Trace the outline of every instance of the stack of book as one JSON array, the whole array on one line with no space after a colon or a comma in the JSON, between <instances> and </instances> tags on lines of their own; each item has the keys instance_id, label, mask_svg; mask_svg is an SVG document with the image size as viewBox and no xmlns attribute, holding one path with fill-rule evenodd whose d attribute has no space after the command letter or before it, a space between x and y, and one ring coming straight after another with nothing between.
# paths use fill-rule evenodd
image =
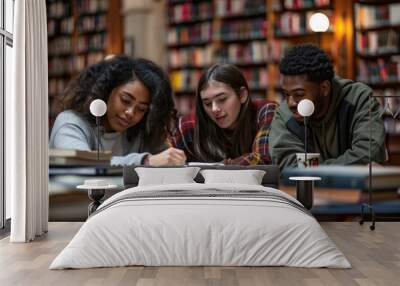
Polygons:
<instances>
[{"instance_id":1,"label":"stack of book","mask_svg":"<svg viewBox=\"0 0 400 286\"><path fill-rule=\"evenodd\" d=\"M53 166L57 165L66 166L81 166L79 165L86 166L92 166L109 165L112 155L111 151L102 151L98 153L97 151L90 151L67 149L49 149L49 164Z\"/></svg>"}]
</instances>

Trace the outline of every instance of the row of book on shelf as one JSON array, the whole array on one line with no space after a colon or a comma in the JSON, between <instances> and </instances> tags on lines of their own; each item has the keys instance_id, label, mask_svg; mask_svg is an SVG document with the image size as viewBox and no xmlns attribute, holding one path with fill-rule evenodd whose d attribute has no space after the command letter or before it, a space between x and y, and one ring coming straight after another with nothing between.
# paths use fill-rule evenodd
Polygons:
<instances>
[{"instance_id":1,"label":"row of book on shelf","mask_svg":"<svg viewBox=\"0 0 400 286\"><path fill-rule=\"evenodd\" d=\"M50 37L58 35L72 35L72 34L74 30L74 21L72 17L66 17L68 18L56 19L49 19L47 23L47 28L48 36Z\"/></svg>"},{"instance_id":2,"label":"row of book on shelf","mask_svg":"<svg viewBox=\"0 0 400 286\"><path fill-rule=\"evenodd\" d=\"M168 12L170 23L178 23L196 20L208 19L214 16L214 7L212 1L196 2L184 2L186 3L170 1L170 4ZM219 0L215 2L215 15L219 17L226 17L240 15L253 15L265 13L267 9L265 0ZM305 9L315 9L327 7L331 5L331 0L275 0L273 3L273 7L274 11Z\"/></svg>"},{"instance_id":3,"label":"row of book on shelf","mask_svg":"<svg viewBox=\"0 0 400 286\"><path fill-rule=\"evenodd\" d=\"M393 28L385 30L378 31L356 32L356 48L357 52L361 55L378 55L392 53L400 53L400 31Z\"/></svg>"},{"instance_id":4,"label":"row of book on shelf","mask_svg":"<svg viewBox=\"0 0 400 286\"><path fill-rule=\"evenodd\" d=\"M246 40L263 39L266 37L267 29L267 21L263 18L257 18L249 20L235 20L222 23L219 30L214 32L213 31L211 22L204 22L181 26L173 26L168 29L167 42L169 45L186 44L207 43L214 39L219 39L223 41Z\"/></svg>"},{"instance_id":5,"label":"row of book on shelf","mask_svg":"<svg viewBox=\"0 0 400 286\"><path fill-rule=\"evenodd\" d=\"M61 36L56 38L52 39L48 42L48 54L51 56L56 56L60 55L69 54L72 52L72 38L69 36Z\"/></svg>"},{"instance_id":6,"label":"row of book on shelf","mask_svg":"<svg viewBox=\"0 0 400 286\"><path fill-rule=\"evenodd\" d=\"M355 6L355 24L357 29L367 29L385 26L394 25L400 25L400 3L394 3L386 5L364 5L358 2ZM378 0L376 4L379 4Z\"/></svg>"},{"instance_id":7,"label":"row of book on shelf","mask_svg":"<svg viewBox=\"0 0 400 286\"><path fill-rule=\"evenodd\" d=\"M285 12L279 15L275 20L274 24L275 34L276 37L282 36L301 35L311 33L312 31L309 25L309 21L314 12L310 11L305 13L291 12ZM323 13L330 19L330 23L332 23L332 13L331 10L324 10ZM332 24L331 24L328 31L332 31Z\"/></svg>"},{"instance_id":8,"label":"row of book on shelf","mask_svg":"<svg viewBox=\"0 0 400 286\"><path fill-rule=\"evenodd\" d=\"M97 13L106 12L108 8L108 0L78 0L77 3L77 11L78 9L80 13L85 13L92 14Z\"/></svg>"},{"instance_id":9,"label":"row of book on shelf","mask_svg":"<svg viewBox=\"0 0 400 286\"><path fill-rule=\"evenodd\" d=\"M194 2L190 3L188 2L179 4L169 7L168 11L168 15L170 24L179 23L189 21L209 19L213 16L213 6L211 1L209 2Z\"/></svg>"},{"instance_id":10,"label":"row of book on shelf","mask_svg":"<svg viewBox=\"0 0 400 286\"><path fill-rule=\"evenodd\" d=\"M331 5L331 0L274 0L273 3L273 7L275 11L289 10L302 9L308 9L324 7Z\"/></svg>"},{"instance_id":11,"label":"row of book on shelf","mask_svg":"<svg viewBox=\"0 0 400 286\"><path fill-rule=\"evenodd\" d=\"M180 44L207 43L212 40L212 24L209 22L200 23L188 26L179 26L168 29L167 36L167 44L171 45Z\"/></svg>"},{"instance_id":12,"label":"row of book on shelf","mask_svg":"<svg viewBox=\"0 0 400 286\"><path fill-rule=\"evenodd\" d=\"M96 33L98 34L85 35L81 35L77 37L74 49L72 43L72 38L68 36L58 37L53 39L49 41L48 46L48 52L49 56L59 56L68 55L74 53L87 52L103 50L106 48L106 44L107 34L105 33Z\"/></svg>"},{"instance_id":13,"label":"row of book on shelf","mask_svg":"<svg viewBox=\"0 0 400 286\"><path fill-rule=\"evenodd\" d=\"M396 83L400 83L400 55L396 55L389 58L389 59L385 58L369 59L359 59L357 63L357 80L365 83L375 85L373 84Z\"/></svg>"},{"instance_id":14,"label":"row of book on shelf","mask_svg":"<svg viewBox=\"0 0 400 286\"><path fill-rule=\"evenodd\" d=\"M218 0L215 7L216 11L216 15L220 17L226 17L240 15L249 15L262 14L266 12L266 0Z\"/></svg>"},{"instance_id":15,"label":"row of book on shelf","mask_svg":"<svg viewBox=\"0 0 400 286\"><path fill-rule=\"evenodd\" d=\"M268 60L268 47L266 41L253 41L248 43L242 44L230 44L219 48L215 50L214 58L216 62L227 62L235 64L249 64L266 63Z\"/></svg>"},{"instance_id":16,"label":"row of book on shelf","mask_svg":"<svg viewBox=\"0 0 400 286\"><path fill-rule=\"evenodd\" d=\"M101 15L80 16L75 23L73 16L64 16L63 18L55 19L50 18L47 23L48 37L54 37L59 35L63 36L66 35L71 36L74 32L75 28L78 33L84 33L96 31L100 32L106 30L106 14L99 14Z\"/></svg>"},{"instance_id":17,"label":"row of book on shelf","mask_svg":"<svg viewBox=\"0 0 400 286\"><path fill-rule=\"evenodd\" d=\"M169 50L169 66L173 68L189 66L203 67L211 65L214 62L225 62L243 64L266 63L268 59L268 52L267 43L264 41L254 41L242 44L230 44L214 49L210 46L202 47L194 47Z\"/></svg>"},{"instance_id":18,"label":"row of book on shelf","mask_svg":"<svg viewBox=\"0 0 400 286\"><path fill-rule=\"evenodd\" d=\"M270 62L278 62L286 50L290 47L290 43L287 41L278 41L254 41L242 43L232 43L221 45L217 48L213 48L210 44L203 47L196 46L192 47L171 48L168 52L168 63L170 68L200 67L202 68L210 65L215 62L227 62L240 65L253 64L260 64Z\"/></svg>"},{"instance_id":19,"label":"row of book on shelf","mask_svg":"<svg viewBox=\"0 0 400 286\"><path fill-rule=\"evenodd\" d=\"M96 50L105 50L106 48L106 44L107 34L103 32L104 33L99 33L91 35L88 35L78 36L76 46L76 50L78 53L81 52L88 52Z\"/></svg>"},{"instance_id":20,"label":"row of book on shelf","mask_svg":"<svg viewBox=\"0 0 400 286\"><path fill-rule=\"evenodd\" d=\"M50 77L54 76L56 77L60 76L71 75L79 72L88 66L98 62L104 58L105 54L102 50L96 51L95 48L94 52L90 52L83 54L79 54L61 57L50 58L48 64L48 71ZM49 85L51 85L51 81L50 79ZM52 89L51 86L48 88Z\"/></svg>"},{"instance_id":21,"label":"row of book on shelf","mask_svg":"<svg viewBox=\"0 0 400 286\"><path fill-rule=\"evenodd\" d=\"M235 40L254 39L258 39L265 38L267 34L267 23L266 19L262 17L263 18L256 18L249 20L238 20L226 22L222 23L220 28L216 34L217 38L226 41Z\"/></svg>"},{"instance_id":22,"label":"row of book on shelf","mask_svg":"<svg viewBox=\"0 0 400 286\"><path fill-rule=\"evenodd\" d=\"M62 18L68 16L70 16L72 12L72 3L71 3L67 1L58 1L54 2L46 3L47 13L47 17L50 19L57 19Z\"/></svg>"},{"instance_id":23,"label":"row of book on shelf","mask_svg":"<svg viewBox=\"0 0 400 286\"><path fill-rule=\"evenodd\" d=\"M170 73L170 78L172 87L175 92L194 92L197 86L199 80L203 71L201 70L172 70ZM268 87L269 79L267 69L266 67L256 67L252 68L242 68L241 70L248 82L250 89L265 89Z\"/></svg>"},{"instance_id":24,"label":"row of book on shelf","mask_svg":"<svg viewBox=\"0 0 400 286\"><path fill-rule=\"evenodd\" d=\"M76 28L78 33L97 32L105 31L106 29L107 21L107 17L105 13L103 14L99 14L88 16L82 16L77 19L76 24Z\"/></svg>"},{"instance_id":25,"label":"row of book on shelf","mask_svg":"<svg viewBox=\"0 0 400 286\"><path fill-rule=\"evenodd\" d=\"M75 23L73 18L69 17L60 19L50 19L47 24L48 30L48 36L53 37L58 35L71 37L75 29L80 34L96 32L101 32L106 30L106 17L105 13L100 15L96 15L79 17Z\"/></svg>"},{"instance_id":26,"label":"row of book on shelf","mask_svg":"<svg viewBox=\"0 0 400 286\"><path fill-rule=\"evenodd\" d=\"M265 16L261 14L259 18L248 20L236 20L224 21L221 25L220 31L216 31L217 37L223 40L231 40L254 39L266 37L267 29L267 24ZM310 11L305 13L301 12L296 12L290 11L278 15L274 22L275 34L277 36L297 35L306 34L312 32L308 24L311 16L314 12ZM206 31L210 32L211 26L210 21L205 23L196 23L188 27L176 26L178 27L170 27L169 32L171 39L169 43L175 44L180 43L204 41L211 39L212 35L207 33L202 34L197 31ZM192 37L192 40L185 40L185 37L181 40L180 34L198 35ZM332 14L330 9L323 12L330 18L332 18ZM227 4L222 2L217 5L217 7ZM331 26L328 30L332 30Z\"/></svg>"},{"instance_id":27,"label":"row of book on shelf","mask_svg":"<svg viewBox=\"0 0 400 286\"><path fill-rule=\"evenodd\" d=\"M177 49L170 49L168 52L168 63L170 68L178 68L188 66L199 67L203 67L207 66L211 64L213 59L213 48L210 46L203 47L193 47Z\"/></svg>"},{"instance_id":28,"label":"row of book on shelf","mask_svg":"<svg viewBox=\"0 0 400 286\"><path fill-rule=\"evenodd\" d=\"M46 4L47 10L47 17L51 19L55 19L62 18L66 16L71 15L73 8L72 9L73 4L72 1L67 1L59 0L57 1L50 1ZM76 11L80 14L90 14L101 13L107 11L108 7L108 0L79 0L75 1L76 5Z\"/></svg>"},{"instance_id":29,"label":"row of book on shelf","mask_svg":"<svg viewBox=\"0 0 400 286\"><path fill-rule=\"evenodd\" d=\"M181 23L205 20L211 19L215 16L220 17L226 17L240 15L254 15L265 14L266 10L266 0L219 0L215 2L215 14L214 11L214 6L212 1L196 2L189 2L176 4L169 7L168 12L169 20L170 24L177 24Z\"/></svg>"}]
</instances>

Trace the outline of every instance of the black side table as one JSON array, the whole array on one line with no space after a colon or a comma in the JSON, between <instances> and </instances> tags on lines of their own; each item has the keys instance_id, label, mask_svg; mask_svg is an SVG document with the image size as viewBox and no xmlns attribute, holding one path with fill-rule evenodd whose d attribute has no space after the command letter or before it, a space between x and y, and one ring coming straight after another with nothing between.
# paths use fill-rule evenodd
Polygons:
<instances>
[{"instance_id":1,"label":"black side table","mask_svg":"<svg viewBox=\"0 0 400 286\"><path fill-rule=\"evenodd\" d=\"M88 209L88 216L90 216L100 205L103 198L105 194L106 190L113 189L117 187L116 185L110 185L107 181L103 180L92 179L90 180L85 180L84 185L80 185L76 187L79 189L86 189L88 192L88 196L89 198L92 202L89 204Z\"/></svg>"},{"instance_id":2,"label":"black side table","mask_svg":"<svg viewBox=\"0 0 400 286\"><path fill-rule=\"evenodd\" d=\"M303 204L303 206L309 210L312 208L313 204L313 197L314 181L318 181L321 180L321 177L312 177L300 176L298 177L289 177L290 180L296 181L296 196L297 200Z\"/></svg>"}]
</instances>

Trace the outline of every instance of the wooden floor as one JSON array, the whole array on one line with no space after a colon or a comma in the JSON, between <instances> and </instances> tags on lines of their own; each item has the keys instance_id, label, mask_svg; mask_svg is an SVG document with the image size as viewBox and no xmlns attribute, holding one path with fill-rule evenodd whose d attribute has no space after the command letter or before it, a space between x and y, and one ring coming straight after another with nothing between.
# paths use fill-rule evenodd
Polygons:
<instances>
[{"instance_id":1,"label":"wooden floor","mask_svg":"<svg viewBox=\"0 0 400 286\"><path fill-rule=\"evenodd\" d=\"M142 286L165 285L169 286L190 285L247 285L251 286L272 285L378 285L386 286L400 285L400 222L377 223L375 231L369 231L369 223L362 226L355 222L337 222L321 223L323 227L331 238L343 252L354 268L348 270L330 269L311 269L280 267L132 267L77 270L48 270L50 263L74 235L82 223L58 223L50 223L49 233L31 243L23 244L9 243L8 237L0 241L0 285L4 286L31 285L133 285Z\"/></svg>"}]
</instances>

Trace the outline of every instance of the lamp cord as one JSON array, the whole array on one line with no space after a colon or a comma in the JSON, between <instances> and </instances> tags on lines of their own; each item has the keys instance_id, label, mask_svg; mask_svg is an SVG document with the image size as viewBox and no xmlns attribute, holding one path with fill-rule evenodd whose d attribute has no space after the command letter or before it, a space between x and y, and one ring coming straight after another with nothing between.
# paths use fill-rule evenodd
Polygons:
<instances>
[{"instance_id":1,"label":"lamp cord","mask_svg":"<svg viewBox=\"0 0 400 286\"><path fill-rule=\"evenodd\" d=\"M304 118L305 136L305 167L308 167L307 158L307 116L304 117Z\"/></svg>"},{"instance_id":2,"label":"lamp cord","mask_svg":"<svg viewBox=\"0 0 400 286\"><path fill-rule=\"evenodd\" d=\"M99 157L100 145L100 126L99 128L100 122L100 117L96 116L97 133L97 161L99 161Z\"/></svg>"}]
</instances>

